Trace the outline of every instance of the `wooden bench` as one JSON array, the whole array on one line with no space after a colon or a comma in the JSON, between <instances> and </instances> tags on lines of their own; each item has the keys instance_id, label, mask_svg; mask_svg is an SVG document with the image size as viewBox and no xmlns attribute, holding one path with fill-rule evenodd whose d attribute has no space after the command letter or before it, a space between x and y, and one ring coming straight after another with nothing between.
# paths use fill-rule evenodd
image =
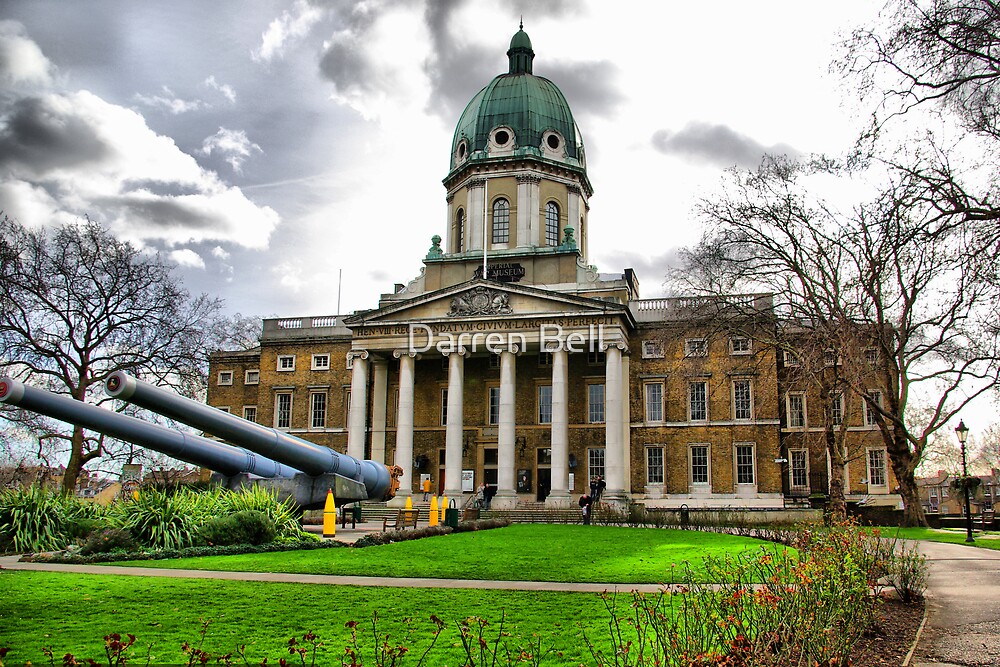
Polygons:
<instances>
[{"instance_id":1,"label":"wooden bench","mask_svg":"<svg viewBox=\"0 0 1000 667\"><path fill-rule=\"evenodd\" d=\"M387 530L392 522L392 530L401 530L410 527L416 529L419 516L419 509L399 509L395 517L390 516L383 518L383 531Z\"/></svg>"}]
</instances>

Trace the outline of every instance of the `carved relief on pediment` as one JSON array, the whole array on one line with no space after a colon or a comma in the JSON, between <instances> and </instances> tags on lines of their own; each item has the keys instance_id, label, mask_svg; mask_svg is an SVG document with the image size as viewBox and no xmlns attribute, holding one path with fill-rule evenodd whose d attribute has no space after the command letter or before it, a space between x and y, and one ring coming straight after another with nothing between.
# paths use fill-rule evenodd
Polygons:
<instances>
[{"instance_id":1,"label":"carved relief on pediment","mask_svg":"<svg viewBox=\"0 0 1000 667\"><path fill-rule=\"evenodd\" d=\"M508 302L508 293L484 287L476 287L452 298L448 317L461 316L498 315L511 314L513 311Z\"/></svg>"}]
</instances>

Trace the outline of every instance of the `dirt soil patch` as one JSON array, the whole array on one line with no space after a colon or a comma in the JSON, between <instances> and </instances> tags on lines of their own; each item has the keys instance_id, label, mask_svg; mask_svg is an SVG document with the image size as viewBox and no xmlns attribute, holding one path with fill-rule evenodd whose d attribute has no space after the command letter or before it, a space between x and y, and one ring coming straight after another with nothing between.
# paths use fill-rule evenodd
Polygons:
<instances>
[{"instance_id":1,"label":"dirt soil patch","mask_svg":"<svg viewBox=\"0 0 1000 667\"><path fill-rule=\"evenodd\" d=\"M900 667L915 641L917 632L924 615L924 601L906 604L894 599L886 599L882 607L879 620L869 633L859 641L851 655L850 663L852 667Z\"/></svg>"}]
</instances>

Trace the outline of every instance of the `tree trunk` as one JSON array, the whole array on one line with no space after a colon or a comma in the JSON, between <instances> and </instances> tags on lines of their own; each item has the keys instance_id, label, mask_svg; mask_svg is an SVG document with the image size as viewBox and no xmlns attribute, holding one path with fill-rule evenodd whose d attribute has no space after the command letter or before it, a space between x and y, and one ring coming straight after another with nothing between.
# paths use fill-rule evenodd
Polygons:
<instances>
[{"instance_id":1,"label":"tree trunk","mask_svg":"<svg viewBox=\"0 0 1000 667\"><path fill-rule=\"evenodd\" d=\"M898 433L898 427L892 438L892 447L889 453L889 457L903 503L903 517L902 526L907 527L929 527L919 496L919 489L916 483L914 473L917 461L912 453L904 436Z\"/></svg>"},{"instance_id":2,"label":"tree trunk","mask_svg":"<svg viewBox=\"0 0 1000 667\"><path fill-rule=\"evenodd\" d=\"M829 483L830 500L829 505L829 512L833 521L842 521L846 519L846 505L844 493L844 481L843 477L844 465L844 458L836 436L836 432L831 428L827 428L825 434L827 446L831 459L831 473Z\"/></svg>"},{"instance_id":3,"label":"tree trunk","mask_svg":"<svg viewBox=\"0 0 1000 667\"><path fill-rule=\"evenodd\" d=\"M79 426L74 426L72 436L70 442L70 457L65 469L63 477L61 490L63 495L74 495L76 490L77 483L80 472L85 463L83 455L84 435L83 428Z\"/></svg>"}]
</instances>

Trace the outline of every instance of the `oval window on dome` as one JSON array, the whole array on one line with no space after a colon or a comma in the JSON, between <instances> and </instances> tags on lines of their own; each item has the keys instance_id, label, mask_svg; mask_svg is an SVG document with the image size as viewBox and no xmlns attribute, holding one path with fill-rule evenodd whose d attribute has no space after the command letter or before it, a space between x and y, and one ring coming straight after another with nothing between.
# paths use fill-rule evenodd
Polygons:
<instances>
[{"instance_id":1,"label":"oval window on dome","mask_svg":"<svg viewBox=\"0 0 1000 667\"><path fill-rule=\"evenodd\" d=\"M505 130L500 129L496 132L494 136L494 140L496 144L502 146L507 144L510 140L510 134Z\"/></svg>"},{"instance_id":2,"label":"oval window on dome","mask_svg":"<svg viewBox=\"0 0 1000 667\"><path fill-rule=\"evenodd\" d=\"M459 159L464 159L466 155L467 149L467 145L465 141L459 143L457 155L458 154Z\"/></svg>"},{"instance_id":3,"label":"oval window on dome","mask_svg":"<svg viewBox=\"0 0 1000 667\"><path fill-rule=\"evenodd\" d=\"M555 134L549 134L546 140L548 147L553 150L557 150L560 146L560 142L559 137Z\"/></svg>"}]
</instances>

